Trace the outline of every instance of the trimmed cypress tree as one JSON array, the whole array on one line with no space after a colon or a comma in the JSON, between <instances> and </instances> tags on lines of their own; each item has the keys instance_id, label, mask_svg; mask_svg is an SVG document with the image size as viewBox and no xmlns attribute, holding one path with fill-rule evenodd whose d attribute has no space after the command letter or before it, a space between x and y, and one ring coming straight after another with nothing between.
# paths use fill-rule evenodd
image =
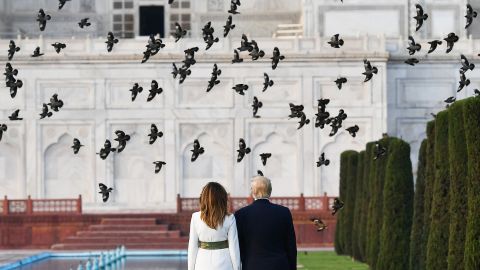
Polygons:
<instances>
[{"instance_id":1,"label":"trimmed cypress tree","mask_svg":"<svg viewBox=\"0 0 480 270\"><path fill-rule=\"evenodd\" d=\"M341 153L340 160L340 168L339 191L339 199L345 202L346 195L347 195L346 191L346 187L349 163L349 158L352 151L346 151ZM343 231L344 225L343 227L344 217L344 209L341 209L337 214L337 220L335 234L334 244L335 250L337 254L345 254L344 247Z\"/></svg>"},{"instance_id":2,"label":"trimmed cypress tree","mask_svg":"<svg viewBox=\"0 0 480 270\"><path fill-rule=\"evenodd\" d=\"M422 270L426 269L426 259L428 238L430 229L431 218L430 216L431 212L431 208L433 189L434 184L435 180L435 154L434 156L435 148L435 121L431 121L427 123L427 141L425 175L424 210L424 217L422 235L420 251L421 251L418 270Z\"/></svg>"},{"instance_id":3,"label":"trimmed cypress tree","mask_svg":"<svg viewBox=\"0 0 480 270\"><path fill-rule=\"evenodd\" d=\"M467 180L468 208L466 232L465 255L465 259L464 261L466 270L476 270L480 269L480 184L480 144L479 140L480 134L480 98L476 97L465 100L464 109L464 121L467 149L468 160L467 167L468 165Z\"/></svg>"},{"instance_id":4,"label":"trimmed cypress tree","mask_svg":"<svg viewBox=\"0 0 480 270\"><path fill-rule=\"evenodd\" d=\"M448 261L448 270L464 269L464 254L466 229L467 203L467 176L467 151L465 139L464 118L463 107L464 101L458 101L451 105L449 109L448 147L450 170L450 222L449 240Z\"/></svg>"},{"instance_id":5,"label":"trimmed cypress tree","mask_svg":"<svg viewBox=\"0 0 480 270\"><path fill-rule=\"evenodd\" d=\"M402 140L395 138L391 138L390 147L386 170L383 194L383 218L380 241L380 252L377 264L376 269L401 270L408 269L410 238L413 210L414 189L413 184L412 166L410 158L410 147L408 143Z\"/></svg>"},{"instance_id":6,"label":"trimmed cypress tree","mask_svg":"<svg viewBox=\"0 0 480 270\"><path fill-rule=\"evenodd\" d=\"M358 161L357 165L355 190L354 213L353 220L352 243L352 257L361 262L362 258L360 248L360 240L359 236L360 230L360 220L362 213L363 202L363 198L365 186L363 180L364 161L365 157L365 151L361 151L358 156Z\"/></svg>"},{"instance_id":7,"label":"trimmed cypress tree","mask_svg":"<svg viewBox=\"0 0 480 270\"><path fill-rule=\"evenodd\" d=\"M366 146L366 150L364 158L363 178L362 199L361 205L360 221L358 237L358 243L360 250L361 261L366 263L367 259L366 257L367 237L367 230L368 210L371 193L370 179L371 163L373 160L373 156L374 142L369 142Z\"/></svg>"},{"instance_id":8,"label":"trimmed cypress tree","mask_svg":"<svg viewBox=\"0 0 480 270\"><path fill-rule=\"evenodd\" d=\"M420 262L422 259L421 257L423 245L422 244L422 237L424 225L424 205L425 185L426 163L426 159L427 141L426 139L422 141L421 146L419 152L419 156L417 174L416 182L415 186L414 205L414 210L412 228L410 238L410 245L409 268L411 270L420 270L422 263Z\"/></svg>"},{"instance_id":9,"label":"trimmed cypress tree","mask_svg":"<svg viewBox=\"0 0 480 270\"><path fill-rule=\"evenodd\" d=\"M374 174L373 178L371 178L372 184L370 203L369 205L368 228L367 253L368 263L372 270L383 270L377 268L377 262L380 249L380 235L383 219L383 191L387 160L390 153L390 148L389 146L390 138L384 138L379 141L381 145L387 149L387 154L376 160L371 161L375 168L373 172Z\"/></svg>"},{"instance_id":10,"label":"trimmed cypress tree","mask_svg":"<svg viewBox=\"0 0 480 270\"><path fill-rule=\"evenodd\" d=\"M352 255L352 245L354 216L355 204L356 178L357 174L358 156L358 152L353 151L349 151L348 166L346 189L346 195L344 203L345 203L343 219L343 225L342 231L343 235L342 238L344 242L344 252L348 255Z\"/></svg>"},{"instance_id":11,"label":"trimmed cypress tree","mask_svg":"<svg viewBox=\"0 0 480 270\"><path fill-rule=\"evenodd\" d=\"M435 181L433 191L433 197L431 207L431 222L427 246L426 269L431 270L447 269L448 246L449 236L449 224L450 220L448 212L449 212L449 176L448 129L448 111L443 111L437 114L435 126Z\"/></svg>"}]
</instances>

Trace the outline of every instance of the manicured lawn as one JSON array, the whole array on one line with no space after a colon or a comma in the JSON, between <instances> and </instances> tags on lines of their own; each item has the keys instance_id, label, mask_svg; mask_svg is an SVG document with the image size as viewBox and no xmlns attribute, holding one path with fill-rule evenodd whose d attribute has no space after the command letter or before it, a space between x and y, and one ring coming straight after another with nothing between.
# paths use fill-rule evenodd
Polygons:
<instances>
[{"instance_id":1,"label":"manicured lawn","mask_svg":"<svg viewBox=\"0 0 480 270\"><path fill-rule=\"evenodd\" d=\"M320 251L316 252L308 252L306 256L303 252L298 252L298 269L309 270L367 270L369 269L368 265L358 262L354 262L350 257L346 256L338 256L335 252L331 251Z\"/></svg>"}]
</instances>

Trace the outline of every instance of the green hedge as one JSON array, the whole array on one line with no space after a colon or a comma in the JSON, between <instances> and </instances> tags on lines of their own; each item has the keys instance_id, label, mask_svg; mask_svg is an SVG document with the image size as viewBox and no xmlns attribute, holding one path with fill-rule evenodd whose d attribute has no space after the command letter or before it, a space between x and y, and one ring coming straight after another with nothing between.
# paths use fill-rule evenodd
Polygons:
<instances>
[{"instance_id":1,"label":"green hedge","mask_svg":"<svg viewBox=\"0 0 480 270\"><path fill-rule=\"evenodd\" d=\"M435 126L435 180L433 188L433 196L431 208L431 222L427 246L426 269L431 270L447 269L448 244L449 238L449 199L449 183L450 183L448 151L448 111L442 111L437 114Z\"/></svg>"},{"instance_id":2,"label":"green hedge","mask_svg":"<svg viewBox=\"0 0 480 270\"><path fill-rule=\"evenodd\" d=\"M464 120L468 160L467 167L468 165L467 180L468 208L466 232L465 253L465 270L476 270L480 269L480 97L465 100L464 109Z\"/></svg>"},{"instance_id":3,"label":"green hedge","mask_svg":"<svg viewBox=\"0 0 480 270\"><path fill-rule=\"evenodd\" d=\"M352 235L354 215L355 203L356 180L358 160L358 152L352 151L351 150L348 162L349 162L348 168L346 188L347 194L344 203L345 203L344 212L343 230L344 248L345 253L352 256Z\"/></svg>"},{"instance_id":4,"label":"green hedge","mask_svg":"<svg viewBox=\"0 0 480 270\"><path fill-rule=\"evenodd\" d=\"M410 147L408 143L402 140L395 138L391 138L389 145L389 151L385 179L383 194L383 219L380 237L380 251L376 269L403 270L408 269L410 237L413 212L413 206L414 190L413 183L412 164L410 158Z\"/></svg>"},{"instance_id":5,"label":"green hedge","mask_svg":"<svg viewBox=\"0 0 480 270\"><path fill-rule=\"evenodd\" d=\"M360 259L363 263L367 261L366 254L367 232L368 208L371 194L370 187L370 176L371 164L373 160L373 156L374 142L369 142L371 143L367 143L364 157L363 174L362 179L363 186L362 190L359 229L357 236L360 254Z\"/></svg>"},{"instance_id":6,"label":"green hedge","mask_svg":"<svg viewBox=\"0 0 480 270\"><path fill-rule=\"evenodd\" d=\"M425 185L426 163L426 159L427 141L426 139L422 141L419 153L417 174L415 187L414 204L414 210L412 228L410 238L410 244L409 267L410 270L418 270L422 269L421 256L423 247L421 241L423 232L424 224L424 205Z\"/></svg>"},{"instance_id":7,"label":"green hedge","mask_svg":"<svg viewBox=\"0 0 480 270\"><path fill-rule=\"evenodd\" d=\"M435 180L435 121L431 121L427 123L427 145L426 154L425 177L425 184L424 207L424 217L422 234L422 238L419 239L421 252L419 260L419 265L418 270L422 270L426 269L426 259L428 238L430 230L431 218L431 206L433 194L433 188Z\"/></svg>"},{"instance_id":8,"label":"green hedge","mask_svg":"<svg viewBox=\"0 0 480 270\"><path fill-rule=\"evenodd\" d=\"M458 101L451 105L449 109L448 147L450 170L450 220L449 239L448 262L448 270L464 269L464 254L466 229L467 203L467 151L465 139L464 118L463 108L464 101Z\"/></svg>"},{"instance_id":9,"label":"green hedge","mask_svg":"<svg viewBox=\"0 0 480 270\"><path fill-rule=\"evenodd\" d=\"M360 252L361 247L359 242L360 240L359 236L360 232L360 220L363 213L362 209L363 205L363 201L364 193L365 186L363 180L364 163L365 155L365 151L361 151L358 156L358 160L356 173L355 178L356 178L355 185L355 192L354 211L353 218L352 241L352 257L359 261L362 261L361 250Z\"/></svg>"},{"instance_id":10,"label":"green hedge","mask_svg":"<svg viewBox=\"0 0 480 270\"><path fill-rule=\"evenodd\" d=\"M378 256L380 249L380 235L383 219L383 190L387 161L390 150L389 141L390 143L390 138L384 138L380 140L380 144L387 149L387 154L374 161L372 160L373 171L374 175L371 179L371 192L372 196L370 197L369 208L367 235L367 253L368 263L371 267L372 270L383 270L376 268Z\"/></svg>"}]
</instances>

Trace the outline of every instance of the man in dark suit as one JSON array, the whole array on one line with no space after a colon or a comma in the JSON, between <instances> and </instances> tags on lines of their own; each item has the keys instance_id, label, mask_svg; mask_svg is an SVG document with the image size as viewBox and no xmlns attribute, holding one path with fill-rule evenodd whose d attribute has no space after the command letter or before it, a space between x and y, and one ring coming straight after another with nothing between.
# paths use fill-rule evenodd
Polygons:
<instances>
[{"instance_id":1,"label":"man in dark suit","mask_svg":"<svg viewBox=\"0 0 480 270\"><path fill-rule=\"evenodd\" d=\"M293 223L292 216L289 209L285 207L271 203L269 199L272 189L270 180L262 176L258 176L252 179L252 195L255 200L252 204L237 211L235 215L237 226L240 249L240 254L242 266L242 270L297 270L296 261L297 253L295 233Z\"/></svg>"}]
</instances>

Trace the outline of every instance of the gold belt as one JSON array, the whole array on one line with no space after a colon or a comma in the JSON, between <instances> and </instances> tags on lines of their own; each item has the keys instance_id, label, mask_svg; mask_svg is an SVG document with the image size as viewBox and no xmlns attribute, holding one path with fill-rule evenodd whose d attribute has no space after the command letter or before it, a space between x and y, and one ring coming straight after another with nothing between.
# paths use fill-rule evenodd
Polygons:
<instances>
[{"instance_id":1,"label":"gold belt","mask_svg":"<svg viewBox=\"0 0 480 270\"><path fill-rule=\"evenodd\" d=\"M198 241L198 247L204 249L211 250L215 250L228 248L228 240L224 240L226 241L212 242L206 242Z\"/></svg>"}]
</instances>

